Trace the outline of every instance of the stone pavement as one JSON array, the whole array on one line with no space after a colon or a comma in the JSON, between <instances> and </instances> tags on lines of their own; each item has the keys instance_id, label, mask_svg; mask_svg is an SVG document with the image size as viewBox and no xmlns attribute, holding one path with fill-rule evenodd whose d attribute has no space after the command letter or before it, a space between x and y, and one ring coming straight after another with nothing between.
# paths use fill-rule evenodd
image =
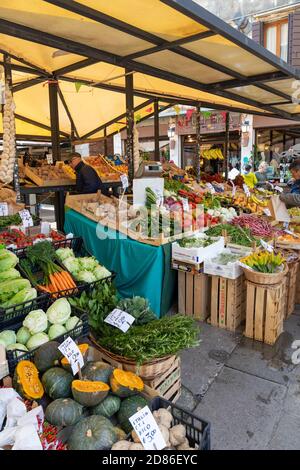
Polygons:
<instances>
[{"instance_id":1,"label":"stone pavement","mask_svg":"<svg viewBox=\"0 0 300 470\"><path fill-rule=\"evenodd\" d=\"M212 449L223 450L227 449L242 450L262 449L273 450L300 449L300 365L296 366L291 363L292 352L291 345L293 341L300 338L300 309L296 311L284 324L284 332L273 347L243 337L241 333L233 333L201 323L201 342L200 347L182 352L182 394L177 403L184 408L211 422Z\"/></svg>"}]
</instances>

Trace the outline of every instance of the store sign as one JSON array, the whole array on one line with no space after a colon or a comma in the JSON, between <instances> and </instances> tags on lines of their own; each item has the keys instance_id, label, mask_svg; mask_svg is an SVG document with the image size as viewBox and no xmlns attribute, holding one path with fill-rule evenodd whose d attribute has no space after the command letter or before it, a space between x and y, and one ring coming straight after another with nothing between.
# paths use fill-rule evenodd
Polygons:
<instances>
[{"instance_id":1,"label":"store sign","mask_svg":"<svg viewBox=\"0 0 300 470\"><path fill-rule=\"evenodd\" d=\"M73 374L74 375L78 373L79 368L81 368L84 366L84 362L82 354L79 349L77 345L73 340L71 337L68 337L58 348L65 357L69 362L71 366Z\"/></svg>"},{"instance_id":2,"label":"store sign","mask_svg":"<svg viewBox=\"0 0 300 470\"><path fill-rule=\"evenodd\" d=\"M34 225L33 222L32 217L29 211L25 209L20 211L19 210L19 214L22 220L22 224L24 228L32 227Z\"/></svg>"},{"instance_id":3,"label":"store sign","mask_svg":"<svg viewBox=\"0 0 300 470\"><path fill-rule=\"evenodd\" d=\"M126 190L128 188L129 184L127 175L123 174L120 177L120 181L121 179L123 189Z\"/></svg>"},{"instance_id":4,"label":"store sign","mask_svg":"<svg viewBox=\"0 0 300 470\"><path fill-rule=\"evenodd\" d=\"M6 202L2 202L1 204L0 202L0 216L7 216L8 214L8 204Z\"/></svg>"},{"instance_id":5,"label":"store sign","mask_svg":"<svg viewBox=\"0 0 300 470\"><path fill-rule=\"evenodd\" d=\"M125 333L126 332L127 332L135 320L135 318L131 315L126 312L116 308L106 317L104 321L109 324L119 329Z\"/></svg>"},{"instance_id":6,"label":"store sign","mask_svg":"<svg viewBox=\"0 0 300 470\"><path fill-rule=\"evenodd\" d=\"M149 407L146 406L129 418L129 420L138 436L145 450L161 450L166 447L166 443Z\"/></svg>"}]
</instances>

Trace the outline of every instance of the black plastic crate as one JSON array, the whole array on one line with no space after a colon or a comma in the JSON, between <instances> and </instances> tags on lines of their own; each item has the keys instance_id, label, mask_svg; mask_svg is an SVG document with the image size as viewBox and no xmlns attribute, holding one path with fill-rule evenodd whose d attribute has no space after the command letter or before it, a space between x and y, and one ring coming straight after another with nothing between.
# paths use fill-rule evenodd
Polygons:
<instances>
[{"instance_id":1,"label":"black plastic crate","mask_svg":"<svg viewBox=\"0 0 300 470\"><path fill-rule=\"evenodd\" d=\"M23 318L29 313L33 310L40 309L44 309L49 301L49 294L38 294L37 298L9 307L5 308L0 307L0 331L7 329L10 325L14 324L18 321Z\"/></svg>"},{"instance_id":2,"label":"black plastic crate","mask_svg":"<svg viewBox=\"0 0 300 470\"><path fill-rule=\"evenodd\" d=\"M75 307L72 306L72 316L78 316L83 323L77 326L73 330L69 331L53 340L61 344L64 341L70 336L73 340L77 340L80 338L88 336L89 332L88 315ZM8 351L6 353L8 363L8 367L10 375L12 375L18 363L23 360L32 360L35 353L38 348L36 349L26 352L20 350ZM18 323L9 329L16 331L22 327L22 322ZM17 355L21 352L22 354Z\"/></svg>"},{"instance_id":3,"label":"black plastic crate","mask_svg":"<svg viewBox=\"0 0 300 470\"><path fill-rule=\"evenodd\" d=\"M175 404L168 401L160 397L156 397L158 398L154 398L149 406L152 412L161 408L165 408L169 410L173 417L173 421L172 426L174 425L181 424L185 426L186 430L186 436L189 441L190 445L199 449L200 450L211 450L211 438L210 434L211 426L208 422L200 418L181 408Z\"/></svg>"},{"instance_id":4,"label":"black plastic crate","mask_svg":"<svg viewBox=\"0 0 300 470\"><path fill-rule=\"evenodd\" d=\"M73 239L65 239L52 242L54 241L50 242L54 245L55 249L62 247L71 247ZM25 257L26 255L26 251L28 247L29 246L24 246L26 247L14 248L7 248L9 249L19 257ZM61 235L65 235L64 234L58 231L55 231ZM61 246L60 246L56 244L63 243L65 244ZM76 238L76 240L79 240L79 238ZM44 239L41 239L41 241L44 241Z\"/></svg>"}]
</instances>

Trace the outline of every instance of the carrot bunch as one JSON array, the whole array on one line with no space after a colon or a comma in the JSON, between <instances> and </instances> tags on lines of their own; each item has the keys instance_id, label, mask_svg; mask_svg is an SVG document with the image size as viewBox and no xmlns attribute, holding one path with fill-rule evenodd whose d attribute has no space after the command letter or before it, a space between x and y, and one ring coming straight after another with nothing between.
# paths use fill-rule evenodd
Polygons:
<instances>
[{"instance_id":1,"label":"carrot bunch","mask_svg":"<svg viewBox=\"0 0 300 470\"><path fill-rule=\"evenodd\" d=\"M48 284L44 286L42 285L37 285L38 288L44 292L51 293L51 294L55 293L59 291L63 291L75 288L77 286L76 285L70 274L66 271L62 270L61 271L57 271L51 274L49 274L49 280Z\"/></svg>"}]
</instances>

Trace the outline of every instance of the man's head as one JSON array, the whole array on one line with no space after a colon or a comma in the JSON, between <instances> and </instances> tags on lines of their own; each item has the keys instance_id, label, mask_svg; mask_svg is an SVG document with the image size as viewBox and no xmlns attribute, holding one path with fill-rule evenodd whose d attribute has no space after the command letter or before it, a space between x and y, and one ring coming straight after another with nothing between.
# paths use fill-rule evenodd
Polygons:
<instances>
[{"instance_id":1,"label":"man's head","mask_svg":"<svg viewBox=\"0 0 300 470\"><path fill-rule=\"evenodd\" d=\"M292 177L296 180L300 180L300 159L296 159L298 160L293 161L291 165L290 166L290 171L292 175Z\"/></svg>"},{"instance_id":2,"label":"man's head","mask_svg":"<svg viewBox=\"0 0 300 470\"><path fill-rule=\"evenodd\" d=\"M251 165L246 165L245 168L245 172L248 173L250 172L252 168Z\"/></svg>"},{"instance_id":3,"label":"man's head","mask_svg":"<svg viewBox=\"0 0 300 470\"><path fill-rule=\"evenodd\" d=\"M69 163L74 170L81 161L81 155L77 152L73 152L75 153L71 153Z\"/></svg>"}]
</instances>

